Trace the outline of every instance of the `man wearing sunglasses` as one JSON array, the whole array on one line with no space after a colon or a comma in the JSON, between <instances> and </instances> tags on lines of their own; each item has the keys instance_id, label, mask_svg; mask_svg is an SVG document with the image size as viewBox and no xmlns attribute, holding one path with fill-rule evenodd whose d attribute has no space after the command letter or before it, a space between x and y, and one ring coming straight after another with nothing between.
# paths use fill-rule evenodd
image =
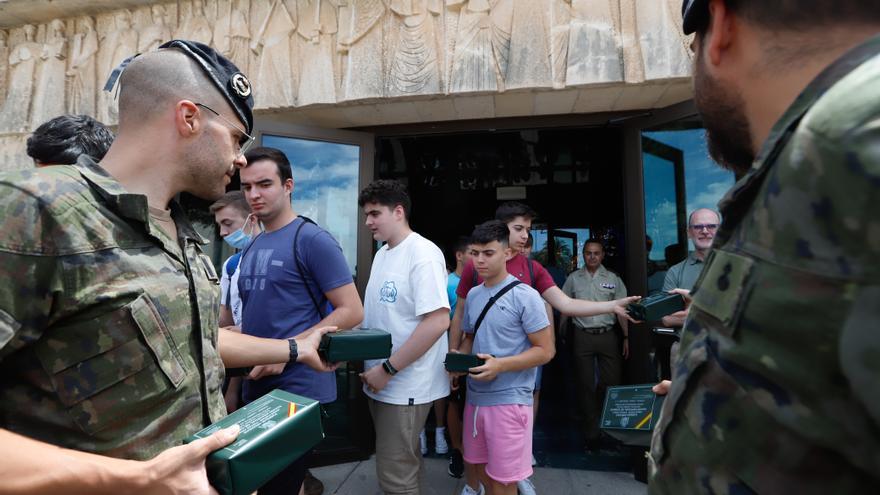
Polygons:
<instances>
[{"instance_id":1,"label":"man wearing sunglasses","mask_svg":"<svg viewBox=\"0 0 880 495\"><path fill-rule=\"evenodd\" d=\"M262 339L218 328L218 277L202 246L208 242L197 233L174 197L183 192L211 201L221 198L237 167L246 164L242 152L251 141L253 99L247 78L230 62L203 44L177 40L128 61L120 77L118 136L100 163L83 154L75 165L0 174L0 279L4 285L0 293L0 470L4 488L19 493L212 493L205 471L205 456L237 438L237 426L183 446L182 440L226 415L222 394L223 369L297 361L321 370L331 369L317 356L317 344L326 327L304 339Z\"/></svg>"}]
</instances>

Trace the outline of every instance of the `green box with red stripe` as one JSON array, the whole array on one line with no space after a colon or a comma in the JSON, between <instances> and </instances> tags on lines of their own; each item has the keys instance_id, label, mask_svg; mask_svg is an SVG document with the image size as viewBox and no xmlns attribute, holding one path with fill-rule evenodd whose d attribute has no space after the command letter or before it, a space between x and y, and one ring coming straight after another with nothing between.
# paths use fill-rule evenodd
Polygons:
<instances>
[{"instance_id":1,"label":"green box with red stripe","mask_svg":"<svg viewBox=\"0 0 880 495\"><path fill-rule=\"evenodd\" d=\"M234 412L225 418L198 432L186 440L187 443L210 435L220 429L238 424L241 429L239 436L232 444L209 455L206 462L209 480L214 488L222 495L243 495L252 493L282 470L315 447L324 437L321 420L320 405L317 401L276 389Z\"/></svg>"}]
</instances>

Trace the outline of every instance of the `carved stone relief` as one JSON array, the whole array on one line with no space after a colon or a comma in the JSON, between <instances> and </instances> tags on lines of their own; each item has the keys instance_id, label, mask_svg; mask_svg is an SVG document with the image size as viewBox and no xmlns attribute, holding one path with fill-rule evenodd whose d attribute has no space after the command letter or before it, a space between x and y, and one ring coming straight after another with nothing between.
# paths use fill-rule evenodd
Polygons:
<instances>
[{"instance_id":1,"label":"carved stone relief","mask_svg":"<svg viewBox=\"0 0 880 495\"><path fill-rule=\"evenodd\" d=\"M94 115L96 114L96 75L96 61L98 50L98 38L93 17L86 16L76 21L76 31L72 39L69 65L66 73L67 79L67 103L68 113Z\"/></svg>"},{"instance_id":2,"label":"carved stone relief","mask_svg":"<svg viewBox=\"0 0 880 495\"><path fill-rule=\"evenodd\" d=\"M126 57L153 49L174 36L209 44L233 61L252 80L257 110L391 98L482 93L551 88L561 89L595 84L632 83L687 77L690 73L689 39L681 34L679 0L174 0L164 0L129 9L116 9L35 26L19 26L0 33L0 135L21 135L60 113L86 113L112 126L118 122L115 95L102 90L108 76Z\"/></svg>"},{"instance_id":3,"label":"carved stone relief","mask_svg":"<svg viewBox=\"0 0 880 495\"><path fill-rule=\"evenodd\" d=\"M25 25L22 29L24 36L24 40L12 45L8 59L9 69L9 87L4 104L0 113L0 127L3 131L22 132L28 130L35 71L42 52L42 45L35 41L37 29L35 25Z\"/></svg>"},{"instance_id":4,"label":"carved stone relief","mask_svg":"<svg viewBox=\"0 0 880 495\"><path fill-rule=\"evenodd\" d=\"M65 35L65 25L63 21L57 19L52 21L47 28L45 41L42 45L39 64L36 71L31 120L30 128L35 128L45 121L65 113L65 86L67 47L67 41Z\"/></svg>"}]
</instances>

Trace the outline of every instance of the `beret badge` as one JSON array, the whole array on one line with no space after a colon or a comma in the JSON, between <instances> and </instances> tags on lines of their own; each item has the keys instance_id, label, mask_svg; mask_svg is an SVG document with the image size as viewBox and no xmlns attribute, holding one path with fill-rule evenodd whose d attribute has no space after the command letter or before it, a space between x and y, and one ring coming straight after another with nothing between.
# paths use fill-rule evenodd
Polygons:
<instances>
[{"instance_id":1,"label":"beret badge","mask_svg":"<svg viewBox=\"0 0 880 495\"><path fill-rule=\"evenodd\" d=\"M249 81L243 73L237 73L232 76L231 81L231 86L236 95L242 98L247 98L251 93L251 85Z\"/></svg>"}]
</instances>

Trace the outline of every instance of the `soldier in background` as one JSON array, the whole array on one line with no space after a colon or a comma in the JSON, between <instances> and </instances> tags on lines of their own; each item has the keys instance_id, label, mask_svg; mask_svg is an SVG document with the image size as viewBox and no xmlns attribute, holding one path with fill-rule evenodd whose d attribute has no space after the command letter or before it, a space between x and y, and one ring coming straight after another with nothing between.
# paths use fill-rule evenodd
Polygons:
<instances>
[{"instance_id":1,"label":"soldier in background","mask_svg":"<svg viewBox=\"0 0 880 495\"><path fill-rule=\"evenodd\" d=\"M221 197L236 168L244 165L243 149L251 142L253 100L248 80L231 63L203 44L174 41L132 60L119 79L119 134L100 164L83 154L76 165L0 174L0 279L7 285L0 293L0 473L4 489L20 493L211 493L205 470L205 456L236 439L238 427L221 430L207 438L181 446L184 439L226 415L222 394L223 364L231 368L292 361L305 362L318 369L328 369L317 355L317 345L326 328L300 340L262 339L218 329L218 277L201 246L206 242L194 229L173 197L184 191L209 201Z\"/></svg>"},{"instance_id":2,"label":"soldier in background","mask_svg":"<svg viewBox=\"0 0 880 495\"><path fill-rule=\"evenodd\" d=\"M651 446L651 494L708 493L869 493L880 484L880 331L880 63L880 11L875 0L772 2L753 0L684 0L684 33L693 33L695 100L706 128L710 152L718 163L733 169L739 180L719 205L723 220L693 295L672 380L656 387L657 392L669 391Z\"/></svg>"},{"instance_id":3,"label":"soldier in background","mask_svg":"<svg viewBox=\"0 0 880 495\"><path fill-rule=\"evenodd\" d=\"M103 158L114 139L114 135L105 125L89 116L85 115L63 115L54 118L40 125L27 140L27 153L34 161L36 167L64 164L74 164L80 155L85 154L99 162Z\"/></svg>"}]
</instances>

